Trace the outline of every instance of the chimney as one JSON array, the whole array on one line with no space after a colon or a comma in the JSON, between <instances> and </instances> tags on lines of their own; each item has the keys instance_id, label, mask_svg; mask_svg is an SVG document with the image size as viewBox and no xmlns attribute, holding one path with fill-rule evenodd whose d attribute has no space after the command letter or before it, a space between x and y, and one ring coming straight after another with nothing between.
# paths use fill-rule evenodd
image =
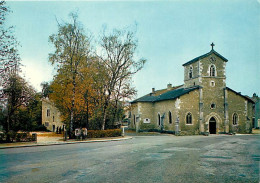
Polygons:
<instances>
[{"instance_id":1,"label":"chimney","mask_svg":"<svg viewBox=\"0 0 260 183\"><path fill-rule=\"evenodd\" d=\"M152 93L155 93L155 88L152 88Z\"/></svg>"},{"instance_id":2,"label":"chimney","mask_svg":"<svg viewBox=\"0 0 260 183\"><path fill-rule=\"evenodd\" d=\"M168 83L170 84L167 84L167 90L173 89L172 88L172 84Z\"/></svg>"}]
</instances>

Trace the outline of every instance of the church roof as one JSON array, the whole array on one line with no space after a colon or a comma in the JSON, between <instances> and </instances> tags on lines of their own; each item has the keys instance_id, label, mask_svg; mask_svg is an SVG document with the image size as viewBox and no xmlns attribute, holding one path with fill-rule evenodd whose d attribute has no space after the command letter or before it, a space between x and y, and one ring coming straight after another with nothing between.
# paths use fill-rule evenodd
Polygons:
<instances>
[{"instance_id":1,"label":"church roof","mask_svg":"<svg viewBox=\"0 0 260 183\"><path fill-rule=\"evenodd\" d=\"M213 53L222 59L226 62L229 61L227 59L213 49L211 51L205 54L195 58L189 61L182 65L185 66L191 64L198 61L199 60L208 56L212 54Z\"/></svg>"},{"instance_id":2,"label":"church roof","mask_svg":"<svg viewBox=\"0 0 260 183\"><path fill-rule=\"evenodd\" d=\"M237 92L234 90L228 87L225 88L227 89L242 97L246 99L252 103L255 103L255 101L251 98L247 96L243 95L239 92Z\"/></svg>"},{"instance_id":3,"label":"church roof","mask_svg":"<svg viewBox=\"0 0 260 183\"><path fill-rule=\"evenodd\" d=\"M199 86L193 86L195 87L185 88L179 88L172 90L166 92L157 96L153 96L150 94L146 95L135 100L130 103L145 102L155 102L167 100L175 99L181 96L190 92L199 88Z\"/></svg>"}]
</instances>

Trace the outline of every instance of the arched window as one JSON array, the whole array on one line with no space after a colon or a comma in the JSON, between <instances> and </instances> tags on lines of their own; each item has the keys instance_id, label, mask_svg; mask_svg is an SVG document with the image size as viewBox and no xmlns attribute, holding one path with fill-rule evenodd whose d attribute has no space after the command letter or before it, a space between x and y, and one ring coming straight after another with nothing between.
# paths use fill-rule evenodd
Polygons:
<instances>
[{"instance_id":1,"label":"arched window","mask_svg":"<svg viewBox=\"0 0 260 183\"><path fill-rule=\"evenodd\" d=\"M159 113L158 115L158 124L160 127L161 123L161 118Z\"/></svg>"},{"instance_id":2,"label":"arched window","mask_svg":"<svg viewBox=\"0 0 260 183\"><path fill-rule=\"evenodd\" d=\"M168 115L169 119L169 124L172 124L172 115L170 111L169 111Z\"/></svg>"},{"instance_id":3,"label":"arched window","mask_svg":"<svg viewBox=\"0 0 260 183\"><path fill-rule=\"evenodd\" d=\"M210 76L215 77L216 75L216 69L214 65L211 65L210 68Z\"/></svg>"},{"instance_id":4,"label":"arched window","mask_svg":"<svg viewBox=\"0 0 260 183\"><path fill-rule=\"evenodd\" d=\"M188 113L186 116L186 124L192 124L192 117L191 113Z\"/></svg>"},{"instance_id":5,"label":"arched window","mask_svg":"<svg viewBox=\"0 0 260 183\"><path fill-rule=\"evenodd\" d=\"M233 119L233 125L237 125L238 123L238 116L235 112L233 115L232 121Z\"/></svg>"},{"instance_id":6,"label":"arched window","mask_svg":"<svg viewBox=\"0 0 260 183\"><path fill-rule=\"evenodd\" d=\"M189 78L191 79L193 76L193 68L194 67L190 66L189 71Z\"/></svg>"}]
</instances>

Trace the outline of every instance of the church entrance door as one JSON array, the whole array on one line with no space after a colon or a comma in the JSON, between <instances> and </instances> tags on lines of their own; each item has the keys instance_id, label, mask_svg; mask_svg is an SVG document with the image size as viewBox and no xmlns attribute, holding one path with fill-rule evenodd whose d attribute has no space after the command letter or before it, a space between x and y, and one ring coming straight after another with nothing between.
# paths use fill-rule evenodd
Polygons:
<instances>
[{"instance_id":1,"label":"church entrance door","mask_svg":"<svg viewBox=\"0 0 260 183\"><path fill-rule=\"evenodd\" d=\"M216 119L213 117L211 117L209 121L209 130L210 134L216 134Z\"/></svg>"}]
</instances>

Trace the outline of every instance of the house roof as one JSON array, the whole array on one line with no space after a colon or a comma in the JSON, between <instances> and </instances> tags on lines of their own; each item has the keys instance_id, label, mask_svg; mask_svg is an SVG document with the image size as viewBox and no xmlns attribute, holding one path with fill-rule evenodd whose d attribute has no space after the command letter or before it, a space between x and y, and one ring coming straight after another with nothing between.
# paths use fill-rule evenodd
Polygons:
<instances>
[{"instance_id":1,"label":"house roof","mask_svg":"<svg viewBox=\"0 0 260 183\"><path fill-rule=\"evenodd\" d=\"M240 92L237 92L228 87L225 88L227 89L242 97L248 100L253 103L255 103L255 101L249 97L241 94Z\"/></svg>"},{"instance_id":2,"label":"house roof","mask_svg":"<svg viewBox=\"0 0 260 183\"><path fill-rule=\"evenodd\" d=\"M208 56L212 54L213 53L222 59L226 62L228 61L228 60L213 49L211 51L205 54L195 58L189 61L182 65L185 66L191 64L198 61L199 60Z\"/></svg>"},{"instance_id":3,"label":"house roof","mask_svg":"<svg viewBox=\"0 0 260 183\"><path fill-rule=\"evenodd\" d=\"M154 96L150 94L146 95L135 100L130 103L145 102L155 102L167 100L175 99L190 92L199 88L199 86L193 86L195 87L185 88L179 88L171 90L156 96Z\"/></svg>"}]
</instances>

